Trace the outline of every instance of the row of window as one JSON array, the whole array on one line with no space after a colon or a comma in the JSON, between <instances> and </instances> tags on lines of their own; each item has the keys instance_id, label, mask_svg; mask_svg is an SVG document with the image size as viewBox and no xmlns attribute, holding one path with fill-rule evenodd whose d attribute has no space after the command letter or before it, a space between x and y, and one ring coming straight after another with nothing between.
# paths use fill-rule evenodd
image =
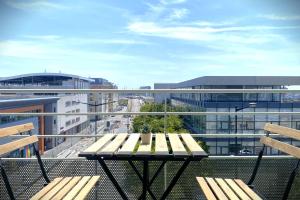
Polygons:
<instances>
[{"instance_id":1,"label":"row of window","mask_svg":"<svg viewBox=\"0 0 300 200\"><path fill-rule=\"evenodd\" d=\"M75 118L77 119L68 120L65 124L66 127L70 126L72 124L76 123L80 121L80 117Z\"/></svg>"},{"instance_id":2,"label":"row of window","mask_svg":"<svg viewBox=\"0 0 300 200\"><path fill-rule=\"evenodd\" d=\"M66 101L65 103L65 107L73 106L76 105L80 104L80 102L74 101Z\"/></svg>"}]
</instances>

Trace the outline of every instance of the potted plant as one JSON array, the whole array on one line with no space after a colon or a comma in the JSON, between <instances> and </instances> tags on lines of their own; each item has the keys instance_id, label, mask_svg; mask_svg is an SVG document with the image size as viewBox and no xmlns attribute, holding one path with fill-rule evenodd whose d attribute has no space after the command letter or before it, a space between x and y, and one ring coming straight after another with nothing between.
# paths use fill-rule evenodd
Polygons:
<instances>
[{"instance_id":1,"label":"potted plant","mask_svg":"<svg viewBox=\"0 0 300 200\"><path fill-rule=\"evenodd\" d=\"M142 145L143 144L149 144L151 140L151 126L148 124L144 123L140 130L141 136Z\"/></svg>"}]
</instances>

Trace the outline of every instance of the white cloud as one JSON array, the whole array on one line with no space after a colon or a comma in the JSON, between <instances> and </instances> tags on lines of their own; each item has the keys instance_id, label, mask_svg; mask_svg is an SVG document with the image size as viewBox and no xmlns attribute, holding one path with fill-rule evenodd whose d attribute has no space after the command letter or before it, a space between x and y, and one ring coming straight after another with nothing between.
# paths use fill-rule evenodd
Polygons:
<instances>
[{"instance_id":1,"label":"white cloud","mask_svg":"<svg viewBox=\"0 0 300 200\"><path fill-rule=\"evenodd\" d=\"M179 9L173 9L171 13L167 19L167 20L171 20L169 21L174 20L181 19L186 16L189 12L187 9L183 8Z\"/></svg>"},{"instance_id":2,"label":"white cloud","mask_svg":"<svg viewBox=\"0 0 300 200\"><path fill-rule=\"evenodd\" d=\"M128 30L141 35L160 37L177 39L195 41L208 41L223 40L239 42L249 43L249 38L246 38L241 35L241 32L250 33L254 33L258 31L276 30L283 29L293 29L300 28L300 26L242 26L220 27L222 28L214 27L210 27L188 26L163 26L153 22L134 22L128 25ZM256 39L252 36L252 42L260 42L261 38ZM239 34L232 34L235 32L239 32ZM258 33L254 36L259 35ZM226 33L231 33L227 35Z\"/></svg>"},{"instance_id":3,"label":"white cloud","mask_svg":"<svg viewBox=\"0 0 300 200\"><path fill-rule=\"evenodd\" d=\"M51 9L64 10L69 9L69 7L56 3L51 2L43 0L32 0L24 1L10 0L6 0L5 2L7 5L17 9L26 10L42 10Z\"/></svg>"},{"instance_id":4,"label":"white cloud","mask_svg":"<svg viewBox=\"0 0 300 200\"><path fill-rule=\"evenodd\" d=\"M99 51L93 51L70 48L66 48L63 44L60 45L42 42L25 41L11 40L5 41L0 41L0 56L7 57L23 58L38 59L51 59L58 60L72 58L76 57L76 59L89 60L112 61L127 60L131 60L139 59L135 56L115 53L111 53Z\"/></svg>"},{"instance_id":5,"label":"white cloud","mask_svg":"<svg viewBox=\"0 0 300 200\"><path fill-rule=\"evenodd\" d=\"M181 4L186 2L186 0L161 0L161 3L165 5L172 4Z\"/></svg>"},{"instance_id":6,"label":"white cloud","mask_svg":"<svg viewBox=\"0 0 300 200\"><path fill-rule=\"evenodd\" d=\"M270 14L268 15L259 15L260 18L263 18L271 20L278 20L282 21L291 20L300 20L300 15L278 15Z\"/></svg>"}]
</instances>

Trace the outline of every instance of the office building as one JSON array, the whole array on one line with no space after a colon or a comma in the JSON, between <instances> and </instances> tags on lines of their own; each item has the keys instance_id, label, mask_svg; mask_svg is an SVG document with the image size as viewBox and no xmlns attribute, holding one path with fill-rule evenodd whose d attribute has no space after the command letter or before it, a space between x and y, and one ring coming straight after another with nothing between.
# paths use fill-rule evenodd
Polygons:
<instances>
[{"instance_id":1,"label":"office building","mask_svg":"<svg viewBox=\"0 0 300 200\"><path fill-rule=\"evenodd\" d=\"M275 93L271 94L253 93L239 93L229 94L223 93L207 94L196 94L189 93L185 94L155 94L155 102L162 102L165 98L175 106L183 106L187 111L220 112L286 112L300 112L300 103L299 98L293 98L296 96L289 94L283 94ZM269 122L293 128L300 129L300 116L294 115L285 115L262 114L258 115L238 115L235 121L235 115L218 115L196 116L184 116L186 126L194 133L203 134L234 134L235 132L245 134L264 134L263 127L267 121ZM300 86L300 77L286 76L206 76L178 83L158 83L154 84L154 89L248 89L286 89L290 86ZM257 139L249 138L238 138L238 142L233 138L219 138L207 139L203 138L210 147L210 154L231 154L235 152L236 148L241 149L247 149L252 153L257 153L261 145ZM274 150L269 150L268 154L276 154L279 152ZM248 106L252 104L256 106Z\"/></svg>"}]
</instances>

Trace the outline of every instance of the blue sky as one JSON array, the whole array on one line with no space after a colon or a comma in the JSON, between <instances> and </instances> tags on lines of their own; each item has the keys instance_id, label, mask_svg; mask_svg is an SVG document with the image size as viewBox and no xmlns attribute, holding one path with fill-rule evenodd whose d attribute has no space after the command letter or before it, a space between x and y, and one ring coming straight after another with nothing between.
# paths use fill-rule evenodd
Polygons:
<instances>
[{"instance_id":1,"label":"blue sky","mask_svg":"<svg viewBox=\"0 0 300 200\"><path fill-rule=\"evenodd\" d=\"M7 0L0 0L0 62L1 76L7 76L25 73L44 72L56 72L69 73L89 77L103 77L115 83L121 88L134 88L144 85L152 85L156 82L178 82L201 76L218 75L300 75L300 1L294 0L215 0L211 1L201 0L112 0L61 0L57 1Z\"/></svg>"}]
</instances>

